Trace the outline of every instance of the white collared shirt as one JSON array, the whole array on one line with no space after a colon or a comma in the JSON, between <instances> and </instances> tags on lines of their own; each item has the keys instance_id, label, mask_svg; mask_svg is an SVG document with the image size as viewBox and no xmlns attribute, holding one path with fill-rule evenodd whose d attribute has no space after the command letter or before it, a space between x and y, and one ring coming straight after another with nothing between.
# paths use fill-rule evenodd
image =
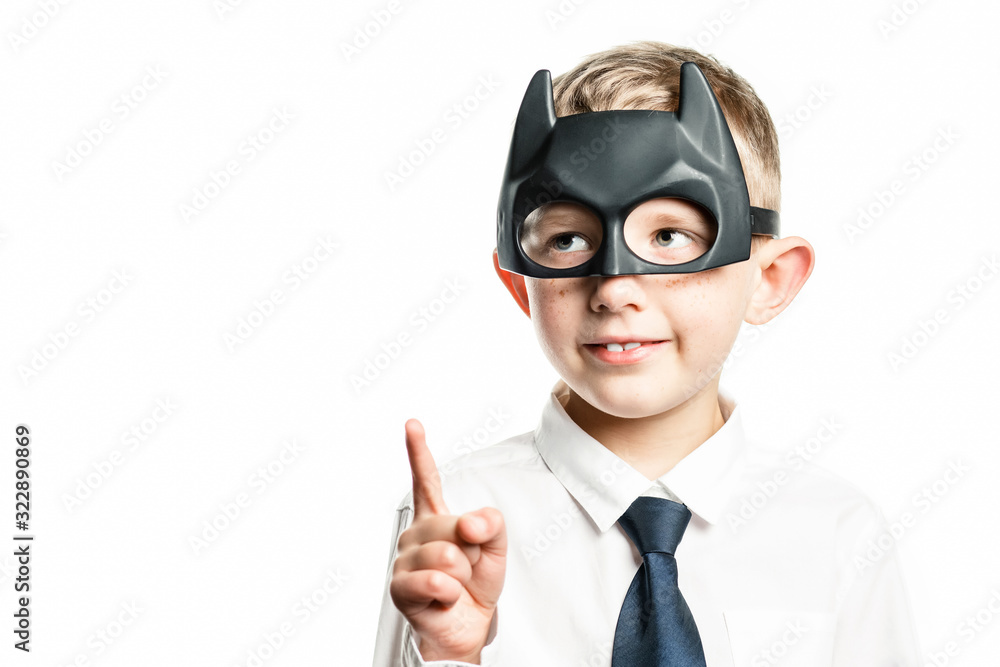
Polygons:
<instances>
[{"instance_id":1,"label":"white collared shirt","mask_svg":"<svg viewBox=\"0 0 1000 667\"><path fill-rule=\"evenodd\" d=\"M617 620L626 592L643 559L616 521L638 496L653 495L685 503L693 515L676 552L680 589L694 616L710 667L917 667L919 662L911 612L885 519L877 506L853 485L818 467L752 446L745 438L738 406L721 390L719 403L725 423L718 431L653 483L573 423L564 408L569 389L561 379L553 388L537 428L441 465L443 497L454 515L492 505L504 514L508 538L506 577L481 665L520 667L546 666L609 667ZM455 661L422 661L406 620L393 605L388 590L397 540L413 519L411 494L406 494L396 513L391 554L377 633L374 667L469 664Z\"/></svg>"}]
</instances>

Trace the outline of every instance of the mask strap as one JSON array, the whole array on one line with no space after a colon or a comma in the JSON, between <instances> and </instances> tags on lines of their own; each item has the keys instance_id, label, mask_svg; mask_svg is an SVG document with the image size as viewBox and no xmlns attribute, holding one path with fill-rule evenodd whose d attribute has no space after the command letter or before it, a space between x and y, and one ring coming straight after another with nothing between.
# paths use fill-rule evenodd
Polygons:
<instances>
[{"instance_id":1,"label":"mask strap","mask_svg":"<svg viewBox=\"0 0 1000 667\"><path fill-rule=\"evenodd\" d=\"M780 217L779 212L769 209L750 206L751 220L751 233L768 235L774 238L779 238L780 232Z\"/></svg>"}]
</instances>

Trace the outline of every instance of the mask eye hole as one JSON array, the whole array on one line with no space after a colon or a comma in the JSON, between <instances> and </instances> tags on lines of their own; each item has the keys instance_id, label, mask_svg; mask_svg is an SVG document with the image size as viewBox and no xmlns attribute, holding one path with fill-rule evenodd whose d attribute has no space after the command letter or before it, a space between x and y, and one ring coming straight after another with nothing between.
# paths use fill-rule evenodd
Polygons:
<instances>
[{"instance_id":1,"label":"mask eye hole","mask_svg":"<svg viewBox=\"0 0 1000 667\"><path fill-rule=\"evenodd\" d=\"M537 264L550 268L565 269L579 266L593 257L603 240L603 226L598 216L589 208L576 202L556 201L540 205L527 215L521 227L519 242L526 255Z\"/></svg>"},{"instance_id":2,"label":"mask eye hole","mask_svg":"<svg viewBox=\"0 0 1000 667\"><path fill-rule=\"evenodd\" d=\"M675 198L658 198L644 202L630 213L624 224L624 233L626 244L633 253L651 263L663 265L675 265L692 261L705 254L716 241L718 226L712 213L705 207L692 201Z\"/></svg>"}]
</instances>

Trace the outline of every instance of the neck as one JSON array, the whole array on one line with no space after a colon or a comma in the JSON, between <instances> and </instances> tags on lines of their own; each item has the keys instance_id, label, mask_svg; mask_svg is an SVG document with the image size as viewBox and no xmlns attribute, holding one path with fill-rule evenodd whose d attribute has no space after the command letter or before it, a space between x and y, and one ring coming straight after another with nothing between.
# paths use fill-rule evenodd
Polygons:
<instances>
[{"instance_id":1,"label":"neck","mask_svg":"<svg viewBox=\"0 0 1000 667\"><path fill-rule=\"evenodd\" d=\"M621 418L602 412L588 403L571 389L565 407L567 413L573 421L592 437L652 481L669 471L682 459L717 432L725 423L718 403L718 377L713 382L686 401L664 412L640 418Z\"/></svg>"}]
</instances>

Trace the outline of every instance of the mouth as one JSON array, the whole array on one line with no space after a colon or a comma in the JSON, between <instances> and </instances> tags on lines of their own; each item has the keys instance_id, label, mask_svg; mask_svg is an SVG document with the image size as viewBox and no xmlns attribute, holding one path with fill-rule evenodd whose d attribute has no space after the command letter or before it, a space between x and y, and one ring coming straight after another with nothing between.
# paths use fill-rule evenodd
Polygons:
<instances>
[{"instance_id":1,"label":"mouth","mask_svg":"<svg viewBox=\"0 0 1000 667\"><path fill-rule=\"evenodd\" d=\"M612 339L600 340L583 344L587 347L595 348L602 347L609 351L616 352L628 351L643 346L654 345L670 341L668 339L664 340L647 340L639 339L635 340L621 339Z\"/></svg>"},{"instance_id":2,"label":"mouth","mask_svg":"<svg viewBox=\"0 0 1000 667\"><path fill-rule=\"evenodd\" d=\"M639 362L650 357L670 343L670 339L658 340L636 340L632 341L621 339L615 340L606 340L583 344L583 347L595 358L603 362L611 364L627 364Z\"/></svg>"}]
</instances>

